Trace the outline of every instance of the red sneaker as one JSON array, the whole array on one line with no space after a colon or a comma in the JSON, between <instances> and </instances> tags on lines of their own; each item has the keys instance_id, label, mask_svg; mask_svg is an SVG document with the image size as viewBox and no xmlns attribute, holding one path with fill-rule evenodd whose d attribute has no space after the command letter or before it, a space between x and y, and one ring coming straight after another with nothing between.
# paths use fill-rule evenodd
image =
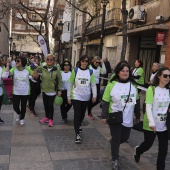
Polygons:
<instances>
[{"instance_id":1,"label":"red sneaker","mask_svg":"<svg viewBox=\"0 0 170 170\"><path fill-rule=\"evenodd\" d=\"M50 118L48 126L51 127L53 127L53 120L51 119Z\"/></svg>"},{"instance_id":2,"label":"red sneaker","mask_svg":"<svg viewBox=\"0 0 170 170\"><path fill-rule=\"evenodd\" d=\"M87 118L91 119L92 121L94 118L92 114L88 114L90 115L87 115Z\"/></svg>"},{"instance_id":3,"label":"red sneaker","mask_svg":"<svg viewBox=\"0 0 170 170\"><path fill-rule=\"evenodd\" d=\"M49 118L45 117L43 118L38 122L43 123L48 123L49 122Z\"/></svg>"}]
</instances>

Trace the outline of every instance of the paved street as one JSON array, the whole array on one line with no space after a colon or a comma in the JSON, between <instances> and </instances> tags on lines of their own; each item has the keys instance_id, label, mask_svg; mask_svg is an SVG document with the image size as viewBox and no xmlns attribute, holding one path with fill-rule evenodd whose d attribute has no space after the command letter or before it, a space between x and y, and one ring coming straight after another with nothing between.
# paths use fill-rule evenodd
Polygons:
<instances>
[{"instance_id":1,"label":"paved street","mask_svg":"<svg viewBox=\"0 0 170 170\"><path fill-rule=\"evenodd\" d=\"M18 123L15 122L15 115L11 105L3 105L2 110L2 117L6 123L0 126L0 170L19 170L17 169L26 170L96 170L111 170L111 163L110 146L109 142L110 136L108 126L101 123L100 114L101 110L98 106L93 109L93 115L95 116L95 120L91 120L85 119L82 126L83 130L82 135L83 139L81 144L74 144L75 137L73 125L73 109L69 112L67 125L62 123L60 114L59 107L55 107L55 114L54 119L55 127L49 128L46 123L42 125L38 122L44 115L44 111L41 98L41 96L37 99L36 110L39 117L33 117L28 110L25 119L25 124L22 128ZM132 156L136 145L140 144L143 139L143 133L132 130L129 142L121 145L120 154L120 161L122 170L156 170L155 166L157 154L157 140L151 150L144 154L141 158L140 164L135 163ZM167 170L170 169L170 153L167 158Z\"/></svg>"}]
</instances>

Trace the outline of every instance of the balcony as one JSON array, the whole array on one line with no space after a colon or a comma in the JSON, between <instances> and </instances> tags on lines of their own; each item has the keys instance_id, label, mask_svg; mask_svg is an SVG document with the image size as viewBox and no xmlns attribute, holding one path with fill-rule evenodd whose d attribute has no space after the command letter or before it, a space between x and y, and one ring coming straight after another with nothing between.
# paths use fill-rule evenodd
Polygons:
<instances>
[{"instance_id":1,"label":"balcony","mask_svg":"<svg viewBox=\"0 0 170 170\"><path fill-rule=\"evenodd\" d=\"M109 31L110 29L110 32L116 32L120 25L118 25L122 22L120 21L121 19L121 9L119 8L114 8L112 9L107 12L104 26L106 31ZM102 15L101 15L97 17L92 21L92 22L90 26L89 26L87 31L87 35L97 33L95 32L99 32L101 31L102 21Z\"/></svg>"},{"instance_id":2,"label":"balcony","mask_svg":"<svg viewBox=\"0 0 170 170\"><path fill-rule=\"evenodd\" d=\"M120 25L121 21L121 9L119 8L114 8L112 9L107 12L104 26L105 28L105 33L107 34L112 33L117 31ZM100 32L101 32L102 20L102 15L101 15L97 17L92 21L92 22L88 28L87 31L86 35L89 36L99 36ZM83 29L85 24L81 25L80 25L76 27L75 26L74 33L74 37L77 39L82 37Z\"/></svg>"}]
</instances>

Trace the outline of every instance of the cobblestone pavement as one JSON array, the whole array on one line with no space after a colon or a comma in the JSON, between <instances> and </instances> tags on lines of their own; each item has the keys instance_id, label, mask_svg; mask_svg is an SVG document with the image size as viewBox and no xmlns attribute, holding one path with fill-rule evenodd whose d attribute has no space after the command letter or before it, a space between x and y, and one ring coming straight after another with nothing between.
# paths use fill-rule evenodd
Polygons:
<instances>
[{"instance_id":1,"label":"cobblestone pavement","mask_svg":"<svg viewBox=\"0 0 170 170\"><path fill-rule=\"evenodd\" d=\"M101 122L100 115L101 111L98 105L93 110L93 115L95 116L95 120L89 120L86 117L82 125L83 132L82 133L82 144L74 144L75 137L73 123L73 112L72 108L68 114L68 121L65 125L62 121L60 114L59 107L55 107L54 126L50 128L45 124L40 125L39 120L44 116L44 112L41 95L36 102L36 110L38 114L38 117L33 117L27 109L25 124L22 128L15 120L16 115L13 111L12 105L3 105L1 117L4 119L5 123L0 126L0 170L19 170L17 169L26 170L72 170L111 170L111 166L110 143L109 144L110 137L108 125L103 125ZM142 142L143 138L142 132L132 130L129 142L121 145L120 152L120 158L121 170L152 170L156 169L155 165L157 156L157 139L151 149L141 157L140 163L135 163L132 156L134 151L134 147ZM170 169L170 156L168 153L167 160L167 170ZM145 97L141 97L142 100Z\"/></svg>"}]
</instances>

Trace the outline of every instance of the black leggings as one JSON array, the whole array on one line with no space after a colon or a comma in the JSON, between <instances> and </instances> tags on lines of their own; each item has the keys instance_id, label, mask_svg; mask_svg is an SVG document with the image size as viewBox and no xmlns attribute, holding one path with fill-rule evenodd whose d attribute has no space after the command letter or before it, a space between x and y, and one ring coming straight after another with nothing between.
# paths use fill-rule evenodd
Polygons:
<instances>
[{"instance_id":1,"label":"black leggings","mask_svg":"<svg viewBox=\"0 0 170 170\"><path fill-rule=\"evenodd\" d=\"M28 95L17 95L13 94L13 108L15 112L19 115L21 115L20 120L21 118L21 120L25 118L26 108L27 101L28 99ZM20 108L20 104L21 102L21 106Z\"/></svg>"},{"instance_id":2,"label":"black leggings","mask_svg":"<svg viewBox=\"0 0 170 170\"><path fill-rule=\"evenodd\" d=\"M46 95L43 91L42 95L43 93L43 102L45 111L46 117L53 120L54 106L54 100L56 95L52 96L50 96Z\"/></svg>"},{"instance_id":3,"label":"black leggings","mask_svg":"<svg viewBox=\"0 0 170 170\"><path fill-rule=\"evenodd\" d=\"M88 101L81 101L77 100L73 100L71 101L74 109L74 125L75 133L78 134L79 134L79 127L80 127L83 120L85 116L86 109L88 104Z\"/></svg>"},{"instance_id":4,"label":"black leggings","mask_svg":"<svg viewBox=\"0 0 170 170\"><path fill-rule=\"evenodd\" d=\"M62 94L63 102L61 106L60 107L60 108L62 119L67 119L67 113L70 109L72 106L73 105L68 104L67 95L67 90L62 90Z\"/></svg>"},{"instance_id":5,"label":"black leggings","mask_svg":"<svg viewBox=\"0 0 170 170\"><path fill-rule=\"evenodd\" d=\"M144 142L142 143L141 144L136 150L137 154L142 154L151 148L151 146L152 146L156 136L157 135L159 143L158 155L157 162L157 170L164 170L165 168L165 160L167 155L168 147L168 136L167 131L153 133L155 132L151 131L144 130Z\"/></svg>"},{"instance_id":6,"label":"black leggings","mask_svg":"<svg viewBox=\"0 0 170 170\"><path fill-rule=\"evenodd\" d=\"M100 95L100 84L96 84L97 90L97 95L96 102L94 103L92 103L92 94L91 96L91 100L89 101L88 108L88 115L92 114L91 113L92 108L95 106L99 103Z\"/></svg>"},{"instance_id":7,"label":"black leggings","mask_svg":"<svg viewBox=\"0 0 170 170\"><path fill-rule=\"evenodd\" d=\"M2 106L3 100L4 95L0 96L0 111Z\"/></svg>"}]
</instances>

